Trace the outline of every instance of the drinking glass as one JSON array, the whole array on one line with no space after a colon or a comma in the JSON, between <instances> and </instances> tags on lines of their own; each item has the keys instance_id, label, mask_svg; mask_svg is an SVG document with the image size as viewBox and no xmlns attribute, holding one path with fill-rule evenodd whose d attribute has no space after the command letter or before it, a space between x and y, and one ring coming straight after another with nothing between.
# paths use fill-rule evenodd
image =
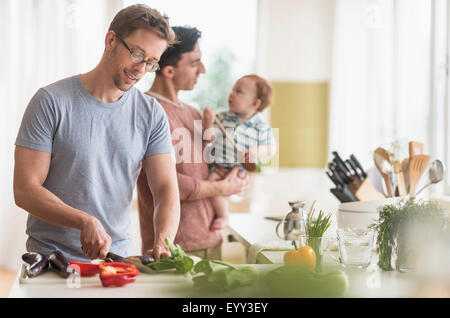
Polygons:
<instances>
[{"instance_id":1,"label":"drinking glass","mask_svg":"<svg viewBox=\"0 0 450 318\"><path fill-rule=\"evenodd\" d=\"M337 229L337 236L339 252L339 262L346 267L353 267L362 268L366 267L370 264L372 248L374 240L375 231L371 229L351 228Z\"/></svg>"},{"instance_id":2,"label":"drinking glass","mask_svg":"<svg viewBox=\"0 0 450 318\"><path fill-rule=\"evenodd\" d=\"M316 264L315 271L319 273L322 271L323 267L324 243L323 245L324 240L322 236L318 237L316 237L305 235L301 235L299 239L300 246L309 246L314 250L316 257Z\"/></svg>"}]
</instances>

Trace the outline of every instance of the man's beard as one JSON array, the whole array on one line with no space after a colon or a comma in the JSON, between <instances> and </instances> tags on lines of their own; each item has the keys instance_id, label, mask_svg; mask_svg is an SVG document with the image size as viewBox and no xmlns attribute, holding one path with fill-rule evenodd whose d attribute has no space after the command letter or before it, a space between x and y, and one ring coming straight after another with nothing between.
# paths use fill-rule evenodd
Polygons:
<instances>
[{"instance_id":1,"label":"man's beard","mask_svg":"<svg viewBox=\"0 0 450 318\"><path fill-rule=\"evenodd\" d=\"M128 85L122 82L121 77L121 73L116 73L113 77L113 81L115 86L120 90L124 92L128 91L133 85L128 86ZM118 46L114 47L110 53L110 58L114 58L116 56L117 52L117 47ZM122 71L123 73L123 70Z\"/></svg>"},{"instance_id":2,"label":"man's beard","mask_svg":"<svg viewBox=\"0 0 450 318\"><path fill-rule=\"evenodd\" d=\"M121 73L114 74L113 81L116 87L120 90L124 92L126 92L134 86L132 85L128 85L122 82L121 77Z\"/></svg>"}]
</instances>

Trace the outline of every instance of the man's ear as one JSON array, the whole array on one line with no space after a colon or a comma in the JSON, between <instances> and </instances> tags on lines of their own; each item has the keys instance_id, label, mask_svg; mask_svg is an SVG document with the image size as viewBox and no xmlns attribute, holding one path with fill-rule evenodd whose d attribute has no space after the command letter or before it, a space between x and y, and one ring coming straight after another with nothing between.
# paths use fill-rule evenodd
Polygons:
<instances>
[{"instance_id":1,"label":"man's ear","mask_svg":"<svg viewBox=\"0 0 450 318\"><path fill-rule=\"evenodd\" d=\"M170 65L167 65L166 67L165 65L161 71L161 74L165 77L171 79L174 77L176 71L174 67Z\"/></svg>"},{"instance_id":2,"label":"man's ear","mask_svg":"<svg viewBox=\"0 0 450 318\"><path fill-rule=\"evenodd\" d=\"M105 49L110 50L114 46L113 43L115 38L115 34L114 31L111 30L107 32L105 38Z\"/></svg>"}]
</instances>

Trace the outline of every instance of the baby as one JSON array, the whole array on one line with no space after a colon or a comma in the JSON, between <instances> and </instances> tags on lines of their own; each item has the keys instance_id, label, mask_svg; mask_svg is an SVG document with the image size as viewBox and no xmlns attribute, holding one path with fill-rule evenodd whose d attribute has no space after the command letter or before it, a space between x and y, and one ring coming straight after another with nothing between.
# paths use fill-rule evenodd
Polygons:
<instances>
[{"instance_id":1,"label":"baby","mask_svg":"<svg viewBox=\"0 0 450 318\"><path fill-rule=\"evenodd\" d=\"M268 158L272 157L275 153L276 148L271 127L260 118L260 113L271 104L272 96L272 90L268 81L257 75L247 75L242 77L236 82L228 99L229 111L218 113L217 117L211 109L206 108L203 113L203 128L206 129L214 127L216 135L213 136L212 151L214 154L214 163L210 165L210 172L208 180L219 180L224 177L223 169L230 170L234 165L239 165L244 169L241 163L256 163L258 159ZM228 223L228 203L227 198L220 196L215 196L211 201L215 211L216 217L211 226L211 231L223 229ZM233 140L239 153L236 153L231 142L227 140L225 136L214 123L216 118L220 121L223 127Z\"/></svg>"}]
</instances>

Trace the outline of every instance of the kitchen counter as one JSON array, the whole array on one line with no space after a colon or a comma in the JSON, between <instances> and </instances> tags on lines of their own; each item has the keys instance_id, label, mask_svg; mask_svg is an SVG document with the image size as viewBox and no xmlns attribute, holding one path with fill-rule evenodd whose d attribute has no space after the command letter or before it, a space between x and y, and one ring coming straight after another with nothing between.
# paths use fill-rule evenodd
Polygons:
<instances>
[{"instance_id":1,"label":"kitchen counter","mask_svg":"<svg viewBox=\"0 0 450 318\"><path fill-rule=\"evenodd\" d=\"M227 294L202 294L193 288L192 276L176 274L175 271L170 271L160 272L153 274L140 274L136 277L136 281L121 287L103 287L100 280L99 275L91 277L81 277L78 282L62 278L55 273L49 271L38 276L27 280L21 279L20 270L9 294L9 298L181 298L228 297ZM274 264L259 264L253 266L262 274L276 267ZM232 294L231 297L241 297L240 294ZM245 297L245 290L242 296Z\"/></svg>"},{"instance_id":2,"label":"kitchen counter","mask_svg":"<svg viewBox=\"0 0 450 318\"><path fill-rule=\"evenodd\" d=\"M413 272L401 273L397 271L382 271L377 265L378 256L375 252L372 254L371 263L368 267L363 269L355 268L345 268L335 261L332 257L337 258L339 253L335 250L330 250L325 252L323 260L324 267L324 271L339 269L344 271L349 278L350 287L347 296L352 297L450 297L450 286L448 286L448 281L439 281L439 276L436 276L431 273L420 274ZM244 214L230 214L230 220L229 231L231 235L245 246L248 252L256 244L263 246L262 242L272 242L280 240L275 233L276 221L264 219L261 215L248 213ZM281 264L284 262L283 257L287 250L275 250L268 248L260 251L256 258L256 263L265 264ZM327 233L335 233L335 230L328 230ZM333 238L330 234L329 239Z\"/></svg>"}]
</instances>

